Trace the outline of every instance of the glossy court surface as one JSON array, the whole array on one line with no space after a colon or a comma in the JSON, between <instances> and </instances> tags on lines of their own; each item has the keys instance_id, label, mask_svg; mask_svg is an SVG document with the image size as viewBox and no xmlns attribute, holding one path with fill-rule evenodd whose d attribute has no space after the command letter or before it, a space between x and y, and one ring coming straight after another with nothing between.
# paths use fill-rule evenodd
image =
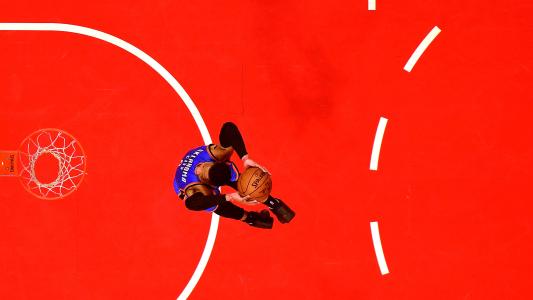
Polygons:
<instances>
[{"instance_id":1,"label":"glossy court surface","mask_svg":"<svg viewBox=\"0 0 533 300\"><path fill-rule=\"evenodd\" d=\"M215 143L222 123L230 119L240 127L251 157L273 173L273 191L298 213L290 224L275 223L272 231L260 230L234 220L220 219L212 255L188 299L531 299L530 274L532 243L532 137L532 24L533 5L528 1L420 1L377 1L375 10L368 10L368 1L216 1L90 2L54 1L1 4L0 23L35 22L71 24L99 30L126 41L149 55L175 78L194 102ZM171 188L175 169L185 151L205 142L183 99L163 76L136 56L119 47L93 37L67 32L0 30L0 150L15 150L27 135L41 128L59 128L73 135L83 146L87 159L87 175L78 190L66 198L53 201L40 200L28 193L15 178L0 177L0 299L176 299L183 292L199 263L211 225L211 214L188 211ZM436 25L441 30L408 73L404 68L411 55ZM388 269L384 275L378 264L370 222L378 222L381 244ZM386 118L376 170L369 168L380 119Z\"/></svg>"}]
</instances>

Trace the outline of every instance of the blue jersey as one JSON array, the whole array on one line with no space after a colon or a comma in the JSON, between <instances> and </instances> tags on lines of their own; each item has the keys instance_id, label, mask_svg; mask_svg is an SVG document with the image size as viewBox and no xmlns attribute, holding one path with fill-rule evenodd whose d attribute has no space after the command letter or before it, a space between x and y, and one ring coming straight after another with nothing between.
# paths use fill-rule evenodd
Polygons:
<instances>
[{"instance_id":1,"label":"blue jersey","mask_svg":"<svg viewBox=\"0 0 533 300\"><path fill-rule=\"evenodd\" d=\"M181 161L176 171L174 182L174 187L175 191L180 197L184 197L184 193L187 187L191 185L201 183L200 178L195 173L195 169L200 163L213 162L217 162L217 160L212 157L208 150L208 146L201 146L188 151ZM238 173L233 163L229 162L227 163L231 165L231 182L236 181L238 177ZM220 193L219 186L214 186L210 185L215 195L219 195ZM213 211L216 207L212 207Z\"/></svg>"}]
</instances>

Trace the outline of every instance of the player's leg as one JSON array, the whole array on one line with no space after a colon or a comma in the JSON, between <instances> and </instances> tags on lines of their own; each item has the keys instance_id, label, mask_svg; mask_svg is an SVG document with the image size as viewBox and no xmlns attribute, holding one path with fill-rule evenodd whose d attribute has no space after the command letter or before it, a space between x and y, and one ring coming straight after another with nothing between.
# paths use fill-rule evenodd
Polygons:
<instances>
[{"instance_id":1,"label":"player's leg","mask_svg":"<svg viewBox=\"0 0 533 300\"><path fill-rule=\"evenodd\" d=\"M278 220L282 223L287 223L291 221L295 216L295 212L291 209L280 199L274 197L270 195L267 199L262 202L264 204L275 214ZM237 182L232 182L227 184L235 190L238 191Z\"/></svg>"},{"instance_id":2,"label":"player's leg","mask_svg":"<svg viewBox=\"0 0 533 300\"><path fill-rule=\"evenodd\" d=\"M214 212L220 216L233 219L240 220L254 227L270 229L273 224L273 220L267 210L259 212L247 212L242 208L237 206L228 200L224 202L220 203Z\"/></svg>"},{"instance_id":3,"label":"player's leg","mask_svg":"<svg viewBox=\"0 0 533 300\"><path fill-rule=\"evenodd\" d=\"M264 204L275 214L278 220L282 223L287 223L291 221L294 217L295 216L295 212L286 205L281 199L273 197L272 195L268 195L270 196L262 203Z\"/></svg>"},{"instance_id":4,"label":"player's leg","mask_svg":"<svg viewBox=\"0 0 533 300\"><path fill-rule=\"evenodd\" d=\"M232 146L235 151L236 151L240 158L247 154L246 147L242 136L239 130L235 124L231 122L225 122L222 127L219 134L219 139L222 147L227 147Z\"/></svg>"}]
</instances>

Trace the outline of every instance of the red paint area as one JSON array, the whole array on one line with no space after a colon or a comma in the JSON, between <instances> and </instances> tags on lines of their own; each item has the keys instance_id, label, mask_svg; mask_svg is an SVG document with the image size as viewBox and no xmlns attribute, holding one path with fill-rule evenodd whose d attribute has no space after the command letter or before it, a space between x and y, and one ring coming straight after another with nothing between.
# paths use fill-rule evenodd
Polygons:
<instances>
[{"instance_id":1,"label":"red paint area","mask_svg":"<svg viewBox=\"0 0 533 300\"><path fill-rule=\"evenodd\" d=\"M215 141L222 121L231 120L240 126L251 157L273 173L273 193L284 199L298 214L291 224L275 224L273 231L262 231L233 220L222 220L212 257L190 299L528 299L533 297L530 287L532 194L529 183L532 177L531 72L533 66L531 20L533 3L519 0L503 4L495 1L441 1L377 2L377 12L368 12L366 1L271 1L267 4L226 1L133 3L96 1L86 5L63 1L26 4L8 3L0 12L0 22L59 22L86 26L118 36L150 54L173 74L197 105ZM76 136L87 154L87 174L79 190L64 200L49 202L34 198L14 178L0 178L0 225L2 229L0 248L0 299L175 299L183 290L199 260L209 228L210 214L187 211L171 187L176 165L187 150L203 142L187 108L167 83L144 63L120 49L99 40L68 33L34 32L0 32L0 148L14 151L25 136L39 128L60 128ZM379 272L370 235L369 221L379 221L384 252L391 273L383 277ZM402 67L421 40L436 25L443 29L409 74ZM377 173L368 170L375 131L380 115L388 119Z\"/></svg>"}]
</instances>

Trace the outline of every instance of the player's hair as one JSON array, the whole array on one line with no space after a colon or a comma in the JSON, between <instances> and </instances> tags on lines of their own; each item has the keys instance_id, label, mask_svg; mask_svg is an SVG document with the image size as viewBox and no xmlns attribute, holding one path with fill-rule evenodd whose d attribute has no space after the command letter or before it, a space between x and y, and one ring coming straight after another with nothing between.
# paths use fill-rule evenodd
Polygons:
<instances>
[{"instance_id":1,"label":"player's hair","mask_svg":"<svg viewBox=\"0 0 533 300\"><path fill-rule=\"evenodd\" d=\"M231 172L230 168L226 163L222 162L215 162L209 169L208 175L210 183L216 186L221 186L229 183L231 179Z\"/></svg>"}]
</instances>

